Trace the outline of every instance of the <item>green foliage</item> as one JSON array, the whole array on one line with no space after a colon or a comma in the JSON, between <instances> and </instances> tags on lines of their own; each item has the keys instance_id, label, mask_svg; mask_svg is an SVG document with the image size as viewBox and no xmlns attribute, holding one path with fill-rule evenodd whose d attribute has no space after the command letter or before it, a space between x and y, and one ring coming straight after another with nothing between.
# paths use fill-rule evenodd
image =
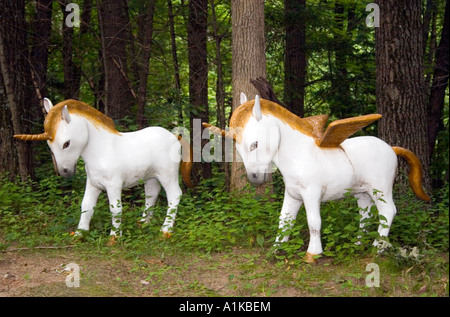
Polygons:
<instances>
[{"instance_id":1,"label":"green foliage","mask_svg":"<svg viewBox=\"0 0 450 317\"><path fill-rule=\"evenodd\" d=\"M143 188L124 191L123 197L122 236L119 243L124 247L148 252L153 249L162 249L172 253L180 250L191 252L216 252L231 251L237 248L255 248L263 251L275 261L287 261L300 265L308 244L309 234L304 207L300 210L297 219L289 230L290 240L282 244L276 253L273 246L278 230L278 219L282 202L282 188L275 186L275 194L265 197L258 197L250 187L239 193L227 193L222 177L214 177L201 183L193 190L189 190L183 196L179 207L172 239L162 239L160 229L166 215L166 199L163 191L154 209L154 216L147 224L137 225L143 211L144 199ZM39 182L11 182L5 177L0 178L0 248L17 246L57 245L70 243L72 238L69 233L75 230L80 216L80 207L84 189L82 167L80 175L68 180L54 176L45 177ZM387 253L395 259L402 249L416 249L419 254L431 254L448 251L449 241L448 185L436 197L437 202L430 207L410 196L396 198L398 212L391 229L389 240L392 246ZM371 209L373 217L365 220L365 232L360 229L358 208L354 198L349 197L343 200L322 204L322 241L325 255L340 263L350 261L355 257L373 256L376 251L371 245L378 236L377 229L379 222L376 207ZM93 248L102 248L108 239L111 226L111 217L105 195L101 195L91 222L91 230L84 235L84 243L91 244ZM278 178L274 177L276 185Z\"/></svg>"}]
</instances>

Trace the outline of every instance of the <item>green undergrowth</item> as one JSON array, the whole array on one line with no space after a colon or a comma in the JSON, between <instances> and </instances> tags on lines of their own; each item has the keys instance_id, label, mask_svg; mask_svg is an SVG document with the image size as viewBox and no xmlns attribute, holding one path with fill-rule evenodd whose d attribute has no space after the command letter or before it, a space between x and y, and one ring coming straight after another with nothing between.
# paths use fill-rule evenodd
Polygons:
<instances>
[{"instance_id":1,"label":"green undergrowth","mask_svg":"<svg viewBox=\"0 0 450 317\"><path fill-rule=\"evenodd\" d=\"M184 193L180 203L172 238L162 239L160 229L166 213L166 203L164 191L158 200L151 222L141 225L137 224L143 212L144 199L143 186L123 193L122 237L118 241L119 246L140 253L162 252L171 253L199 253L232 252L237 248L248 248L257 250L273 261L301 265L309 240L309 236L305 211L303 206L292 228L288 232L290 240L275 251L273 246L278 230L278 220L283 198L282 182L276 175L273 193L262 197L255 194L254 189L249 187L238 194L226 192L223 177L215 177L201 183L194 189ZM48 176L37 182L10 181L5 176L0 179L0 251L13 247L62 246L74 243L70 233L76 230L80 215L80 207L84 190L84 179L82 172L70 179ZM388 240L391 246L383 255L389 257L394 266L425 265L433 258L448 254L449 240L448 185L442 189L434 195L434 203L430 205L419 201L410 193L396 198L397 212ZM349 197L343 200L323 203L321 208L323 257L337 263L345 263L357 258L376 256L376 250L371 243L378 238L377 229L379 222L376 207L370 211L375 216L366 222L366 231L361 231L359 224L360 217L355 198ZM89 231L84 234L82 245L95 250L105 249L111 226L111 218L105 194L101 194Z\"/></svg>"}]
</instances>

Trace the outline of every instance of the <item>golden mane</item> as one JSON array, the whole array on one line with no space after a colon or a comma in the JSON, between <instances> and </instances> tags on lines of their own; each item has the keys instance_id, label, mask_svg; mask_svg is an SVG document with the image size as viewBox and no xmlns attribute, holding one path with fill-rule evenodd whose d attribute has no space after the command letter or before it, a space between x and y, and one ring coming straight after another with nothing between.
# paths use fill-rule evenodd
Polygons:
<instances>
[{"instance_id":1,"label":"golden mane","mask_svg":"<svg viewBox=\"0 0 450 317\"><path fill-rule=\"evenodd\" d=\"M52 108L47 115L44 122L44 130L50 141L53 141L59 124L62 118L61 115L62 108L67 105L69 113L78 115L84 117L92 123L97 129L102 128L106 130L111 133L120 135L119 131L115 127L113 120L99 111L85 103L76 100L70 99L59 103Z\"/></svg>"},{"instance_id":2,"label":"golden mane","mask_svg":"<svg viewBox=\"0 0 450 317\"><path fill-rule=\"evenodd\" d=\"M273 102L260 98L261 110L263 114L272 116L280 119L283 123L288 125L293 129L313 138L318 146L326 148L337 147L346 139L357 131L382 117L378 114L372 114L333 121L325 131L325 126L328 119L328 115L319 115L303 118L297 116L285 108ZM252 114L254 99L244 103L235 109L230 120L230 131L236 135L236 142L240 143L242 139L242 131Z\"/></svg>"},{"instance_id":3,"label":"golden mane","mask_svg":"<svg viewBox=\"0 0 450 317\"><path fill-rule=\"evenodd\" d=\"M328 115L321 115L304 118L300 118L285 108L273 102L264 99L260 99L261 109L262 113L266 115L270 115L279 119L284 123L288 125L292 128L304 134L312 137L315 139L319 139L322 135L325 124L328 119ZM254 106L254 100L246 102L235 109L230 120L230 127L232 130L237 132L236 141L240 144L241 136L239 130L244 128L252 114L253 104Z\"/></svg>"}]
</instances>

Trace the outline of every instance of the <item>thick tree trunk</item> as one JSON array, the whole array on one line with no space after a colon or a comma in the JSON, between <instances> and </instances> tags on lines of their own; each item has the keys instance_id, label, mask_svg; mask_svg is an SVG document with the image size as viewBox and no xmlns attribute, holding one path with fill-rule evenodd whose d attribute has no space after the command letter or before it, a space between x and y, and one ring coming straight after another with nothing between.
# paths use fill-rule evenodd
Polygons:
<instances>
[{"instance_id":1,"label":"thick tree trunk","mask_svg":"<svg viewBox=\"0 0 450 317\"><path fill-rule=\"evenodd\" d=\"M253 99L258 92L256 88L251 84L251 80L261 77L267 78L265 51L264 14L264 0L231 0L232 16L232 76L233 98L232 110L234 111L240 104L240 93L244 92L249 99ZM248 183L244 165L240 162L236 162L237 153L235 151L231 174L231 190L236 191L241 189ZM264 185L259 187L258 192L264 192Z\"/></svg>"},{"instance_id":2,"label":"thick tree trunk","mask_svg":"<svg viewBox=\"0 0 450 317\"><path fill-rule=\"evenodd\" d=\"M380 16L380 27L375 28L377 74L376 75L376 91L378 112L383 115L378 127L379 136L391 145L404 147L412 151L418 156L422 163L424 171L424 184L430 189L428 144L427 133L426 106L424 90L422 33L421 12L421 0L379 0ZM400 174L405 174L406 164L400 160Z\"/></svg>"},{"instance_id":3,"label":"thick tree trunk","mask_svg":"<svg viewBox=\"0 0 450 317\"><path fill-rule=\"evenodd\" d=\"M127 10L127 5L125 0L98 0L99 20L102 43L103 60L105 76L105 113L114 119L121 119L127 115L131 115L131 107L135 102L135 98L133 97L131 83L128 77L127 56L127 45L129 21Z\"/></svg>"},{"instance_id":4,"label":"thick tree trunk","mask_svg":"<svg viewBox=\"0 0 450 317\"><path fill-rule=\"evenodd\" d=\"M208 13L207 8L208 3L207 0L189 0L189 6L188 29L188 49L189 71L189 99L193 110L190 115L190 127L192 140L201 140L201 149L193 148L194 161L201 157L201 150L208 142L208 140L202 140L201 135L204 128L200 125L194 128L194 119L201 119L202 122L209 122L208 97L208 83L207 42L207 17ZM201 178L211 178L211 163L194 162L192 171L194 179L197 181Z\"/></svg>"},{"instance_id":5,"label":"thick tree trunk","mask_svg":"<svg viewBox=\"0 0 450 317\"><path fill-rule=\"evenodd\" d=\"M287 109L300 117L304 117L304 105L305 83L306 76L305 27L306 25L304 15L305 17L304 9L305 11L306 0L285 0L284 4L285 6L285 30L286 34L285 59L284 67L285 71L284 102Z\"/></svg>"},{"instance_id":6,"label":"thick tree trunk","mask_svg":"<svg viewBox=\"0 0 450 317\"><path fill-rule=\"evenodd\" d=\"M149 63L151 51L151 46L153 30L153 19L155 8L155 0L150 0L144 7L145 12L138 17L138 40L139 46L137 55L138 67L138 78L139 82L137 100L138 107L137 108L137 123L139 128L141 129L148 125L145 116L145 108L147 92L147 87L149 67Z\"/></svg>"}]
</instances>

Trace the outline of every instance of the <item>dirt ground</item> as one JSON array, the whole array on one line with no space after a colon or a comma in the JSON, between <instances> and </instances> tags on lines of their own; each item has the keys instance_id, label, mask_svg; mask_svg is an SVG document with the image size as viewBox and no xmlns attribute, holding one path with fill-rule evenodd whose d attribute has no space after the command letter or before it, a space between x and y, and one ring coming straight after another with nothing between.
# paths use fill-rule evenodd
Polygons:
<instances>
[{"instance_id":1,"label":"dirt ground","mask_svg":"<svg viewBox=\"0 0 450 317\"><path fill-rule=\"evenodd\" d=\"M122 250L114 249L97 253L91 251L69 248L53 250L25 250L0 253L0 297L69 296L130 296L135 297L162 296L166 297L203 296L275 296L279 297L330 296L448 296L448 276L430 276L420 273L413 276L414 267L399 271L396 275L382 275L380 287L367 288L365 268L370 259L361 260L348 266L330 264L325 258L319 265L295 267L283 262L273 263L260 253L237 249L229 253L174 255L159 254L154 256L130 254ZM74 274L70 263L76 264L79 269L79 287L72 286Z\"/></svg>"},{"instance_id":2,"label":"dirt ground","mask_svg":"<svg viewBox=\"0 0 450 317\"><path fill-rule=\"evenodd\" d=\"M137 259L125 259L121 257L88 256L84 254L78 254L73 250L41 250L39 251L29 251L9 252L0 254L0 297L57 296L233 296L246 293L245 289L241 289L237 278L233 279L241 274L234 262L228 255L217 254L204 259L169 257L164 258L147 256ZM73 270L67 268L70 263L75 263L80 268L80 287L67 287L66 280L73 283ZM300 296L299 292L293 288L285 290L277 296ZM251 287L247 284L247 291L251 291ZM252 282L258 282L256 277Z\"/></svg>"}]
</instances>

